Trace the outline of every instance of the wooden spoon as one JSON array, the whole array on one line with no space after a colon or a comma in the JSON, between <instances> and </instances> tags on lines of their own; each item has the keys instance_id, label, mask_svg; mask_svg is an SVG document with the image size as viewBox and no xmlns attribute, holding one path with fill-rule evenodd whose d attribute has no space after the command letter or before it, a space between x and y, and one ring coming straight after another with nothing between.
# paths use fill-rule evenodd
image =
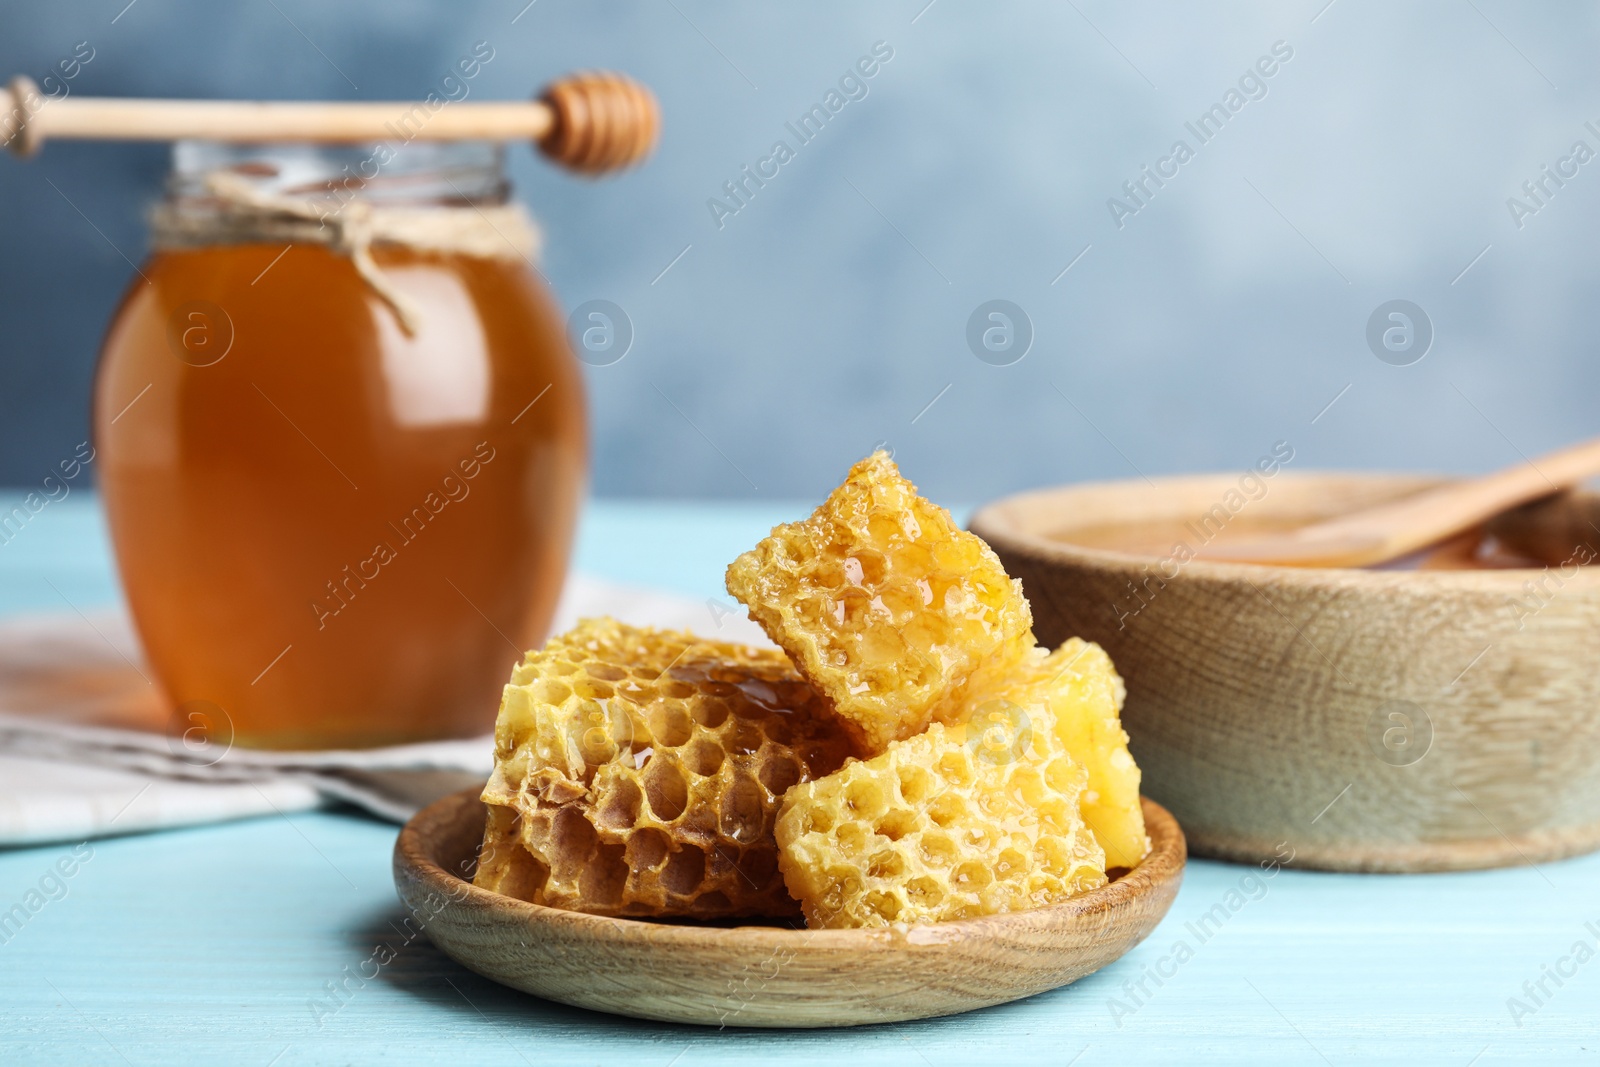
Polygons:
<instances>
[{"instance_id":1,"label":"wooden spoon","mask_svg":"<svg viewBox=\"0 0 1600 1067\"><path fill-rule=\"evenodd\" d=\"M24 157L36 153L46 139L167 140L193 138L239 142L309 141L351 143L397 140L532 140L551 160L580 173L594 175L626 167L642 160L656 144L660 114L651 91L621 74L584 71L551 83L538 99L518 102L454 102L437 107L415 102L272 102L75 97L53 98L42 94L30 79L19 75L0 91L0 136L13 152Z\"/></svg>"},{"instance_id":2,"label":"wooden spoon","mask_svg":"<svg viewBox=\"0 0 1600 1067\"><path fill-rule=\"evenodd\" d=\"M1479 478L1456 482L1347 515L1281 533L1208 544L1195 554L1202 559L1309 567L1362 567L1384 563L1407 555L1476 526L1512 508L1558 493L1600 473L1600 437Z\"/></svg>"}]
</instances>

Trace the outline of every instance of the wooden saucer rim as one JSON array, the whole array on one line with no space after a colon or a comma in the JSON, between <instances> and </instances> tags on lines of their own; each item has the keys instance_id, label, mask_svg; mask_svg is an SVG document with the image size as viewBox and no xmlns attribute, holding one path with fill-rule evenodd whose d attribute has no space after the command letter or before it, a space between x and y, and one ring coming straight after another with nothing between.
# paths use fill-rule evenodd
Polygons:
<instances>
[{"instance_id":1,"label":"wooden saucer rim","mask_svg":"<svg viewBox=\"0 0 1600 1067\"><path fill-rule=\"evenodd\" d=\"M622 1016L723 1027L806 1028L864 1025L950 1015L1012 1001L1068 985L1116 961L1151 934L1170 908L1181 882L1186 853L1185 836L1169 812L1145 798L1143 807L1154 849L1142 864L1115 882L1062 905L951 923L842 930L799 930L758 926L718 927L595 916L532 904L480 889L448 869L454 863L466 875L482 831L485 809L473 790L430 804L407 825L396 844L394 870L399 897L433 942L450 958L490 980L545 999Z\"/></svg>"},{"instance_id":2,"label":"wooden saucer rim","mask_svg":"<svg viewBox=\"0 0 1600 1067\"><path fill-rule=\"evenodd\" d=\"M1125 876L1072 900L1038 909L932 924L905 924L873 929L788 929L764 925L725 927L597 915L536 904L482 889L438 864L424 831L435 825L452 826L460 808L478 800L477 788L446 796L418 812L402 829L393 852L397 879L403 868L428 888L454 895L457 901L520 915L537 924L558 924L590 930L595 937L608 940L646 940L664 944L743 939L760 948L857 949L872 944L941 943L999 935L1026 918L1029 925L1064 923L1109 911L1132 901L1182 875L1187 856L1187 841L1176 820L1165 808L1146 797L1141 797L1151 852Z\"/></svg>"}]
</instances>

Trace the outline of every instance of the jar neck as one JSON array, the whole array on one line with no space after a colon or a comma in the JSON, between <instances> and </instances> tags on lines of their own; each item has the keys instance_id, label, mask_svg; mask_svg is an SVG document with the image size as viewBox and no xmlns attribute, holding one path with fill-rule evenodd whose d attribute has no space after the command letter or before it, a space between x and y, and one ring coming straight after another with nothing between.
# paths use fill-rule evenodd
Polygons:
<instances>
[{"instance_id":1,"label":"jar neck","mask_svg":"<svg viewBox=\"0 0 1600 1067\"><path fill-rule=\"evenodd\" d=\"M340 204L358 199L376 206L494 206L509 202L510 186L504 171L504 152L500 145L483 142L415 142L395 147L383 142L373 146L319 145L300 143L245 145L208 141L178 141L174 146L167 191L169 203L182 203L208 199L207 177L222 172L244 179L261 195Z\"/></svg>"}]
</instances>

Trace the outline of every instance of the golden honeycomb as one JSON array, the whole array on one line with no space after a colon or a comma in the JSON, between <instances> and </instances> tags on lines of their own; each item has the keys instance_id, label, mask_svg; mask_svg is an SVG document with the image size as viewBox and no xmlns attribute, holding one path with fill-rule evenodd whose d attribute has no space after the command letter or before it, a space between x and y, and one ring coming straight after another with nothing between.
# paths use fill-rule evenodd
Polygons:
<instances>
[{"instance_id":1,"label":"golden honeycomb","mask_svg":"<svg viewBox=\"0 0 1600 1067\"><path fill-rule=\"evenodd\" d=\"M1105 852L1107 866L1132 868L1149 852L1150 844L1146 835L1140 797L1141 772L1128 750L1128 738L1119 719L1127 691L1109 656L1096 644L1072 637L1052 654L1038 648L1014 670L1008 681L986 692L971 710L971 730L993 730L1001 743L1011 742L1035 759L1047 759L1058 752L1067 754L1087 771L1087 784L1080 801L1082 816Z\"/></svg>"},{"instance_id":2,"label":"golden honeycomb","mask_svg":"<svg viewBox=\"0 0 1600 1067\"><path fill-rule=\"evenodd\" d=\"M808 519L780 526L727 569L726 587L853 727L866 754L882 752L889 742L919 734L935 717L953 717L968 679L982 663L1001 673L1008 663L1020 661L1033 645L1030 610L1019 587L984 541L958 528L947 511L923 499L881 450L853 466L847 478Z\"/></svg>"},{"instance_id":3,"label":"golden honeycomb","mask_svg":"<svg viewBox=\"0 0 1600 1067\"><path fill-rule=\"evenodd\" d=\"M1106 884L1104 853L1082 819L1079 805L1087 772L1062 751L1038 760L999 755L963 726L932 725L925 733L890 744L884 753L866 761L852 760L834 774L791 788L776 825L780 865L789 889L803 904L808 927L866 927L947 921L1045 906Z\"/></svg>"},{"instance_id":4,"label":"golden honeycomb","mask_svg":"<svg viewBox=\"0 0 1600 1067\"><path fill-rule=\"evenodd\" d=\"M706 917L792 916L798 911L778 871L773 825L781 799L790 787L832 772L851 754L849 740L822 700L780 652L699 639L688 633L633 627L608 619L590 619L523 658L506 687L496 726L496 768L482 796L490 808L476 885L538 903L597 914Z\"/></svg>"}]
</instances>

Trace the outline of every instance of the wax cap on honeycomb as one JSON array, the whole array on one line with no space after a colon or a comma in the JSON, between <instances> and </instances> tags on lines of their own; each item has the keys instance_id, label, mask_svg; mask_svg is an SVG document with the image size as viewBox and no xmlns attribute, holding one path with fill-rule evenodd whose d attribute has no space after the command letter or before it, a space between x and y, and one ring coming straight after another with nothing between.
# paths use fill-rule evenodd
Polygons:
<instances>
[{"instance_id":1,"label":"wax cap on honeycomb","mask_svg":"<svg viewBox=\"0 0 1600 1067\"><path fill-rule=\"evenodd\" d=\"M727 569L726 586L858 733L865 752L878 753L891 741L919 734L945 705L961 705L964 685L981 663L1001 671L1033 647L1030 610L1020 588L983 540L958 528L947 511L922 498L881 450L855 465L846 479L808 519L780 526Z\"/></svg>"},{"instance_id":2,"label":"wax cap on honeycomb","mask_svg":"<svg viewBox=\"0 0 1600 1067\"><path fill-rule=\"evenodd\" d=\"M491 808L475 884L537 903L605 915L719 917L793 915L798 911L779 874L772 823L786 789L837 769L851 752L848 736L782 653L696 638L688 633L632 627L609 619L589 619L523 658L504 693L496 728L496 767L482 797Z\"/></svg>"},{"instance_id":3,"label":"wax cap on honeycomb","mask_svg":"<svg viewBox=\"0 0 1600 1067\"><path fill-rule=\"evenodd\" d=\"M1087 786L1079 800L1083 818L1104 850L1108 866L1132 868L1149 852L1150 842L1146 835L1140 797L1141 772L1128 750L1128 738L1119 719L1127 691L1109 656L1096 644L1072 637L1051 654L1039 647L1017 667L1003 684L992 687L969 708L970 726L988 747L1004 746L1034 759L1047 759L1054 753L1065 753L1087 771Z\"/></svg>"},{"instance_id":4,"label":"wax cap on honeycomb","mask_svg":"<svg viewBox=\"0 0 1600 1067\"><path fill-rule=\"evenodd\" d=\"M791 788L776 823L780 865L791 893L801 900L810 927L869 927L900 923L931 923L1027 909L1059 902L1106 883L1104 853L1082 819L1079 804L1087 773L1062 751L1038 760L994 754L964 727L935 724L922 734L890 744L885 753L866 761L852 760L834 774Z\"/></svg>"}]
</instances>

